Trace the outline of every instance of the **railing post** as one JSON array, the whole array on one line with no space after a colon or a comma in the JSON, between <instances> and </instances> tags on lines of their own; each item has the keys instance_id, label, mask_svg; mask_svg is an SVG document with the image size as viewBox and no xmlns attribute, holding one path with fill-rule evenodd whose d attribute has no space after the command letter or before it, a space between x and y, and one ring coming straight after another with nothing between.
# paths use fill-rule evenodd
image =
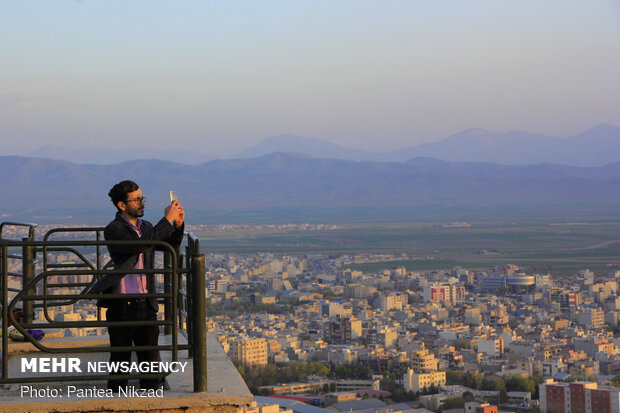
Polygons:
<instances>
[{"instance_id":1,"label":"railing post","mask_svg":"<svg viewBox=\"0 0 620 413\"><path fill-rule=\"evenodd\" d=\"M195 254L192 258L192 292L193 298L192 313L193 357L193 368L194 392L203 392L207 391L207 371L206 348L206 320L205 297L205 258L204 254Z\"/></svg>"},{"instance_id":2,"label":"railing post","mask_svg":"<svg viewBox=\"0 0 620 413\"><path fill-rule=\"evenodd\" d=\"M101 255L101 245L97 245L96 248L96 269L100 271L103 267L102 259ZM101 307L97 306L96 305L97 320L101 322ZM96 241L100 241L101 239L101 231L97 230L96 232L95 230L96 237ZM96 276L94 277L98 278L101 276ZM45 258L46 254L44 254Z\"/></svg>"},{"instance_id":3,"label":"railing post","mask_svg":"<svg viewBox=\"0 0 620 413\"><path fill-rule=\"evenodd\" d=\"M164 294L170 294L172 281L171 276L169 272L164 272ZM164 303L164 320L168 321L172 318L171 304L172 300L166 299ZM172 264L170 258L170 253L166 251L164 254L164 268L167 269L171 268ZM167 335L171 334L171 329L169 325L164 325L164 334Z\"/></svg>"},{"instance_id":4,"label":"railing post","mask_svg":"<svg viewBox=\"0 0 620 413\"><path fill-rule=\"evenodd\" d=\"M2 280L1 282L2 286L1 296L2 302L2 338L1 336L2 344L2 379L8 379L8 302L8 256L7 258L8 248L2 244L1 249L2 252L0 258L2 263L0 266L3 269L1 274Z\"/></svg>"},{"instance_id":5,"label":"railing post","mask_svg":"<svg viewBox=\"0 0 620 413\"><path fill-rule=\"evenodd\" d=\"M34 277L34 260L33 247L29 245L23 245L22 248L22 290ZM26 300L23 306L23 323L32 323L34 319L34 301ZM23 242L26 243L33 240L29 238L23 238ZM25 293L29 295L33 293L32 289Z\"/></svg>"},{"instance_id":6,"label":"railing post","mask_svg":"<svg viewBox=\"0 0 620 413\"><path fill-rule=\"evenodd\" d=\"M185 287L186 293L185 301L186 319L186 328L188 339L188 345L193 348L193 304L192 306L193 298L193 293L192 286L193 278L190 273L185 277L186 283ZM191 268L195 254L200 254L191 247L191 237L188 237L188 244L186 247L186 268ZM191 348L188 352L188 358L192 358L193 356Z\"/></svg>"}]
</instances>

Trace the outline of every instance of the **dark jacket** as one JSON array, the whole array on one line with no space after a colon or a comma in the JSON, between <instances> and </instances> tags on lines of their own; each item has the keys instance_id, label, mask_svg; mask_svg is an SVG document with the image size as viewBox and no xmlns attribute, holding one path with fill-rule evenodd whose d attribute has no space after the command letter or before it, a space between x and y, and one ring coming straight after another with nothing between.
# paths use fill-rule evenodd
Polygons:
<instances>
[{"instance_id":1,"label":"dark jacket","mask_svg":"<svg viewBox=\"0 0 620 413\"><path fill-rule=\"evenodd\" d=\"M182 242L184 231L184 224L177 230L164 216L154 227L149 221L141 220L141 226L142 238L139 237L129 223L118 212L115 219L106 226L104 233L105 240L151 240L164 241L170 244L173 248L177 248ZM138 261L140 252L144 254L144 269L154 269L155 246L121 245L107 247L115 269L132 269ZM94 284L88 293L112 293L115 287L125 275L122 274L107 274ZM156 293L154 278L155 274L147 274L147 289L149 293ZM110 300L102 299L96 304L101 307L110 307ZM159 310L156 298L150 298L149 302L154 311Z\"/></svg>"}]
</instances>

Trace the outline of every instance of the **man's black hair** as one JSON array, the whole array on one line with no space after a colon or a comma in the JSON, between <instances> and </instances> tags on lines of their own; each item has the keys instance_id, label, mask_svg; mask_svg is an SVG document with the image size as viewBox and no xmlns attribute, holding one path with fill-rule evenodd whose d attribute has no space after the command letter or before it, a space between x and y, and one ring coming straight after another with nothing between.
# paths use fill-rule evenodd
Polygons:
<instances>
[{"instance_id":1,"label":"man's black hair","mask_svg":"<svg viewBox=\"0 0 620 413\"><path fill-rule=\"evenodd\" d=\"M127 197L128 193L138 190L139 186L133 181L129 180L125 180L118 183L110 190L108 194L112 202L116 208L120 211L117 204L122 201L123 202L127 201Z\"/></svg>"}]
</instances>

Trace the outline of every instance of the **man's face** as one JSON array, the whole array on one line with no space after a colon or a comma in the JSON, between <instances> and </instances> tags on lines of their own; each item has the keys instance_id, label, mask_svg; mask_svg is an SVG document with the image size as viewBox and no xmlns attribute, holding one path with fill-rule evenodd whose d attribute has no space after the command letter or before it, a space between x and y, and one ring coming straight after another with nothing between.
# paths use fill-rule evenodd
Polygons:
<instances>
[{"instance_id":1,"label":"man's face","mask_svg":"<svg viewBox=\"0 0 620 413\"><path fill-rule=\"evenodd\" d=\"M126 201L119 204L121 204L120 208L129 216L134 218L143 217L144 213L145 204L141 189L139 187L137 190L129 193L127 195Z\"/></svg>"}]
</instances>

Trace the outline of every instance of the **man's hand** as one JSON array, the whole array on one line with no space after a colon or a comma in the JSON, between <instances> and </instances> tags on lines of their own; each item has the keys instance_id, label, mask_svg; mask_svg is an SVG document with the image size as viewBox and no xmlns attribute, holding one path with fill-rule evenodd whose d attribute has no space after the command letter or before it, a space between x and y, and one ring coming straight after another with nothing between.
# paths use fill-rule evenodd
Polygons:
<instances>
[{"instance_id":1,"label":"man's hand","mask_svg":"<svg viewBox=\"0 0 620 413\"><path fill-rule=\"evenodd\" d=\"M185 213L183 208L181 205L181 208L177 217L174 222L175 227L179 228L180 227L181 227L184 221Z\"/></svg>"},{"instance_id":2,"label":"man's hand","mask_svg":"<svg viewBox=\"0 0 620 413\"><path fill-rule=\"evenodd\" d=\"M165 208L164 213L165 218L171 223L175 223L176 227L182 224L184 219L184 214L183 209L180 203L175 199L169 206Z\"/></svg>"}]
</instances>

